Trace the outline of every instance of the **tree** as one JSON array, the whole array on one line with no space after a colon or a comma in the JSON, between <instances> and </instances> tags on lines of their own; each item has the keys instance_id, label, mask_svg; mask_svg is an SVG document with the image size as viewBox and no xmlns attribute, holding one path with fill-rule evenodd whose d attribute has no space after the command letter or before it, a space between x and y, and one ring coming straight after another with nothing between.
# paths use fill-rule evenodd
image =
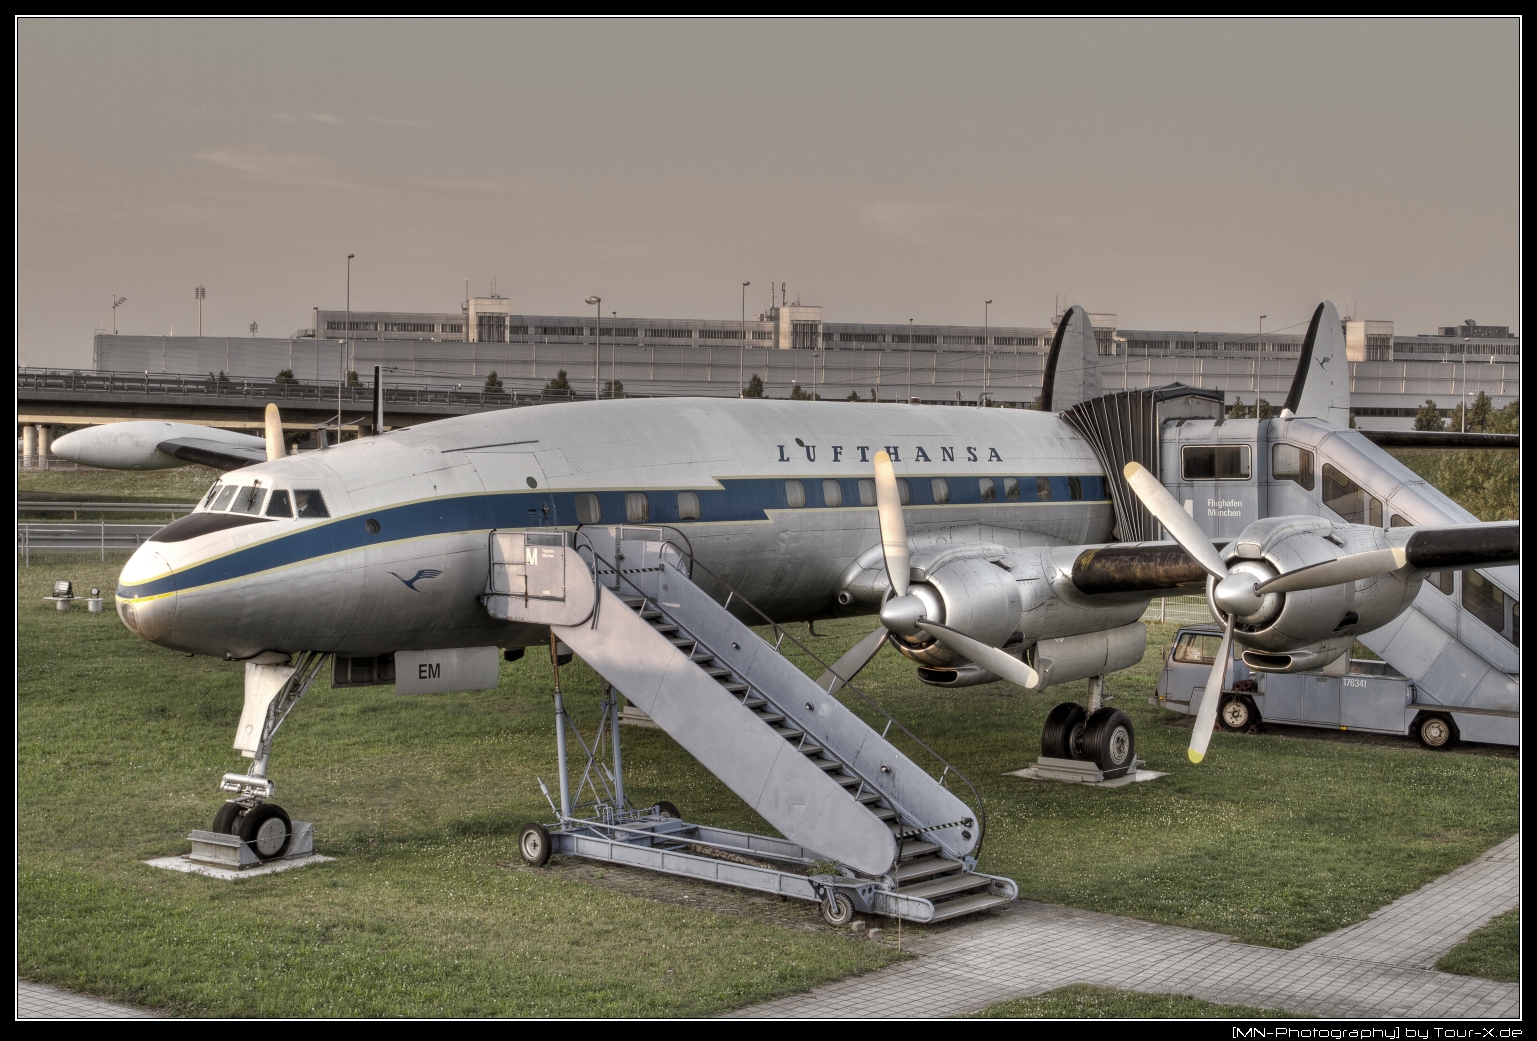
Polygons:
<instances>
[{"instance_id":1,"label":"tree","mask_svg":"<svg viewBox=\"0 0 1537 1041\"><path fill-rule=\"evenodd\" d=\"M1255 407L1255 416L1259 419L1269 419L1274 418L1275 412L1269 401L1263 398L1258 398Z\"/></svg>"},{"instance_id":2,"label":"tree","mask_svg":"<svg viewBox=\"0 0 1537 1041\"><path fill-rule=\"evenodd\" d=\"M622 381L614 380L610 380L604 385L603 396L606 398L621 398L626 397Z\"/></svg>"},{"instance_id":3,"label":"tree","mask_svg":"<svg viewBox=\"0 0 1537 1041\"><path fill-rule=\"evenodd\" d=\"M1492 410L1489 423L1487 427L1487 432L1494 433L1517 434L1520 426L1519 407L1519 399L1515 399L1502 409Z\"/></svg>"},{"instance_id":4,"label":"tree","mask_svg":"<svg viewBox=\"0 0 1537 1041\"><path fill-rule=\"evenodd\" d=\"M210 381L216 386L229 384L231 381L228 375L225 372L221 371L217 373L209 372Z\"/></svg>"},{"instance_id":5,"label":"tree","mask_svg":"<svg viewBox=\"0 0 1537 1041\"><path fill-rule=\"evenodd\" d=\"M755 373L750 379L746 387L742 392L742 397L747 398L764 398L764 384L762 378Z\"/></svg>"},{"instance_id":6,"label":"tree","mask_svg":"<svg viewBox=\"0 0 1537 1041\"><path fill-rule=\"evenodd\" d=\"M503 393L503 388L502 381L500 380L496 371L493 370L489 372L485 382L485 391L489 393Z\"/></svg>"},{"instance_id":7,"label":"tree","mask_svg":"<svg viewBox=\"0 0 1537 1041\"><path fill-rule=\"evenodd\" d=\"M1241 398L1235 395L1234 400L1227 412L1227 417L1231 419L1240 419L1249 418L1250 412L1249 408L1243 404Z\"/></svg>"},{"instance_id":8,"label":"tree","mask_svg":"<svg viewBox=\"0 0 1537 1041\"><path fill-rule=\"evenodd\" d=\"M294 384L298 382L292 369L283 369L277 375L275 381L280 384Z\"/></svg>"},{"instance_id":9,"label":"tree","mask_svg":"<svg viewBox=\"0 0 1537 1041\"><path fill-rule=\"evenodd\" d=\"M821 400L820 395L807 392L797 383L791 387L793 388L789 399L801 401Z\"/></svg>"},{"instance_id":10,"label":"tree","mask_svg":"<svg viewBox=\"0 0 1537 1041\"><path fill-rule=\"evenodd\" d=\"M1468 431L1473 432L1488 432L1493 410L1492 402L1486 393L1480 389L1471 407L1468 417Z\"/></svg>"},{"instance_id":11,"label":"tree","mask_svg":"<svg viewBox=\"0 0 1537 1041\"><path fill-rule=\"evenodd\" d=\"M1434 400L1428 398L1417 411L1413 429L1417 431L1441 431L1445 429L1439 408Z\"/></svg>"},{"instance_id":12,"label":"tree","mask_svg":"<svg viewBox=\"0 0 1537 1041\"><path fill-rule=\"evenodd\" d=\"M851 402L857 402L862 400L857 390L855 391L851 391L845 400Z\"/></svg>"},{"instance_id":13,"label":"tree","mask_svg":"<svg viewBox=\"0 0 1537 1041\"><path fill-rule=\"evenodd\" d=\"M555 378L547 382L544 388L544 392L549 393L569 393L571 388L567 378L567 374L566 370L560 369Z\"/></svg>"},{"instance_id":14,"label":"tree","mask_svg":"<svg viewBox=\"0 0 1537 1041\"><path fill-rule=\"evenodd\" d=\"M347 386L359 386L361 383L358 373L355 371L348 371L346 375L346 382Z\"/></svg>"}]
</instances>

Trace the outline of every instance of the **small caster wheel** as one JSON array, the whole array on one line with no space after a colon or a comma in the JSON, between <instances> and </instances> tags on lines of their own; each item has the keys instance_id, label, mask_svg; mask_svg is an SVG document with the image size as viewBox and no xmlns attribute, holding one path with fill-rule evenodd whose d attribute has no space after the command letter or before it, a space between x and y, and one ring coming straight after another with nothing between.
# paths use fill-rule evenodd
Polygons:
<instances>
[{"instance_id":1,"label":"small caster wheel","mask_svg":"<svg viewBox=\"0 0 1537 1041\"><path fill-rule=\"evenodd\" d=\"M239 803L232 800L224 803L216 814L210 829L213 833L224 834L235 834L239 818L246 808Z\"/></svg>"},{"instance_id":2,"label":"small caster wheel","mask_svg":"<svg viewBox=\"0 0 1537 1041\"><path fill-rule=\"evenodd\" d=\"M677 807L672 803L664 800L656 803L656 812L664 818L681 819L681 814Z\"/></svg>"},{"instance_id":3,"label":"small caster wheel","mask_svg":"<svg viewBox=\"0 0 1537 1041\"><path fill-rule=\"evenodd\" d=\"M292 831L291 820L285 810L276 804L264 803L245 813L239 822L239 835L263 862L279 858L288 850Z\"/></svg>"},{"instance_id":4,"label":"small caster wheel","mask_svg":"<svg viewBox=\"0 0 1537 1041\"><path fill-rule=\"evenodd\" d=\"M1083 759L1094 761L1106 779L1124 776L1135 762L1135 738L1131 721L1123 711L1106 707L1098 710L1090 717L1084 730L1083 745Z\"/></svg>"},{"instance_id":5,"label":"small caster wheel","mask_svg":"<svg viewBox=\"0 0 1537 1041\"><path fill-rule=\"evenodd\" d=\"M854 906L850 897L839 891L834 890L822 905L822 915L828 924L840 928L847 925L853 920L855 913Z\"/></svg>"},{"instance_id":6,"label":"small caster wheel","mask_svg":"<svg viewBox=\"0 0 1537 1041\"><path fill-rule=\"evenodd\" d=\"M1433 750L1442 750L1452 747L1460 737L1455 723L1449 716L1438 714L1427 714L1419 718L1416 730L1419 741L1425 748Z\"/></svg>"},{"instance_id":7,"label":"small caster wheel","mask_svg":"<svg viewBox=\"0 0 1537 1041\"><path fill-rule=\"evenodd\" d=\"M520 856L527 864L537 867L544 866L548 861L551 854L551 840L547 829L541 824L535 822L525 824L520 831L518 842L518 849Z\"/></svg>"},{"instance_id":8,"label":"small caster wheel","mask_svg":"<svg viewBox=\"0 0 1537 1041\"><path fill-rule=\"evenodd\" d=\"M1085 758L1083 748L1086 714L1085 708L1077 703L1061 703L1051 711L1043 727L1041 743L1041 755L1048 758L1079 760Z\"/></svg>"}]
</instances>

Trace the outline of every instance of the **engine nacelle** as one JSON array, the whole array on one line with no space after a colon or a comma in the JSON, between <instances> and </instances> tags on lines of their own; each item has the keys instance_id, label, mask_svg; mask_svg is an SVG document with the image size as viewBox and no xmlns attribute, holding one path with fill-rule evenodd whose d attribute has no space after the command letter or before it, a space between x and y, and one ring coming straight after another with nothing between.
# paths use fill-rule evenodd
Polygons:
<instances>
[{"instance_id":1,"label":"engine nacelle","mask_svg":"<svg viewBox=\"0 0 1537 1041\"><path fill-rule=\"evenodd\" d=\"M1130 667L1141 661L1146 651L1146 626L1139 621L1113 629L1080 635L1041 640L1035 644L1025 659L1040 676L1040 688L1106 674Z\"/></svg>"},{"instance_id":2,"label":"engine nacelle","mask_svg":"<svg viewBox=\"0 0 1537 1041\"><path fill-rule=\"evenodd\" d=\"M1348 653L1354 636L1342 636L1283 653L1251 650L1243 651L1242 658L1246 665L1258 671L1284 673L1311 671L1322 668L1339 659L1341 655Z\"/></svg>"}]
</instances>

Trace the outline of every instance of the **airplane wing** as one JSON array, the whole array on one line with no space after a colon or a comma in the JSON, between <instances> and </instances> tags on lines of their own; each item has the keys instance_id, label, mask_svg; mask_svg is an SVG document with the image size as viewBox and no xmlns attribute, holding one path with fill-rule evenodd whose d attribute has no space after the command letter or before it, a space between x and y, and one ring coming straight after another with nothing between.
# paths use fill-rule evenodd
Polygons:
<instances>
[{"instance_id":1,"label":"airplane wing","mask_svg":"<svg viewBox=\"0 0 1537 1041\"><path fill-rule=\"evenodd\" d=\"M267 453L263 447L250 448L226 442L194 437L178 437L158 443L159 450L178 459L223 470L232 470L267 461Z\"/></svg>"}]
</instances>

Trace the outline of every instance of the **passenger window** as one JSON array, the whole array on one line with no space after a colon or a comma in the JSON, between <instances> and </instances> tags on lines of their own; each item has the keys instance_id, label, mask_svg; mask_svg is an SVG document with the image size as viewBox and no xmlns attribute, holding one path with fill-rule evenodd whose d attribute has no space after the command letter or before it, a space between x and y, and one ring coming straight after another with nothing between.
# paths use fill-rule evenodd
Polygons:
<instances>
[{"instance_id":1,"label":"passenger window","mask_svg":"<svg viewBox=\"0 0 1537 1041\"><path fill-rule=\"evenodd\" d=\"M216 481L209 489L201 504L202 508L207 510L210 504L222 486L221 482Z\"/></svg>"},{"instance_id":2,"label":"passenger window","mask_svg":"<svg viewBox=\"0 0 1537 1041\"><path fill-rule=\"evenodd\" d=\"M236 492L240 489L238 485L225 485L222 489L210 508L211 511L217 511L221 512L227 509Z\"/></svg>"},{"instance_id":3,"label":"passenger window","mask_svg":"<svg viewBox=\"0 0 1537 1041\"><path fill-rule=\"evenodd\" d=\"M1184 447L1182 452L1183 468L1184 481L1209 480L1248 480L1251 474L1250 449L1248 445L1195 445Z\"/></svg>"},{"instance_id":4,"label":"passenger window","mask_svg":"<svg viewBox=\"0 0 1537 1041\"><path fill-rule=\"evenodd\" d=\"M1080 478L1076 477L1069 477L1068 481L1070 497L1073 500L1081 500L1084 498L1082 482Z\"/></svg>"},{"instance_id":5,"label":"passenger window","mask_svg":"<svg viewBox=\"0 0 1537 1041\"><path fill-rule=\"evenodd\" d=\"M315 489L295 489L294 496L297 517L301 519L328 518L330 515L320 491Z\"/></svg>"},{"instance_id":6,"label":"passenger window","mask_svg":"<svg viewBox=\"0 0 1537 1041\"><path fill-rule=\"evenodd\" d=\"M784 487L787 505L791 508L803 508L806 504L806 493L804 483L799 480L789 480L784 483Z\"/></svg>"},{"instance_id":7,"label":"passenger window","mask_svg":"<svg viewBox=\"0 0 1537 1041\"><path fill-rule=\"evenodd\" d=\"M1017 502L1021 500L1021 494L1020 483L1018 479L1011 477L1003 478L1004 497L1006 501L1013 502Z\"/></svg>"},{"instance_id":8,"label":"passenger window","mask_svg":"<svg viewBox=\"0 0 1537 1041\"><path fill-rule=\"evenodd\" d=\"M240 488L231 505L230 512L241 514L259 514L267 491L259 486L254 485Z\"/></svg>"},{"instance_id":9,"label":"passenger window","mask_svg":"<svg viewBox=\"0 0 1537 1041\"><path fill-rule=\"evenodd\" d=\"M1465 609L1481 622L1504 635L1506 595L1500 589L1478 572L1469 570L1464 572L1462 603Z\"/></svg>"},{"instance_id":10,"label":"passenger window","mask_svg":"<svg viewBox=\"0 0 1537 1041\"><path fill-rule=\"evenodd\" d=\"M1038 501L1044 502L1051 501L1052 495L1050 482L1049 478L1039 477L1035 479L1037 496Z\"/></svg>"},{"instance_id":11,"label":"passenger window","mask_svg":"<svg viewBox=\"0 0 1537 1041\"><path fill-rule=\"evenodd\" d=\"M828 507L840 507L843 501L841 484L837 480L827 479L822 482L824 505Z\"/></svg>"},{"instance_id":12,"label":"passenger window","mask_svg":"<svg viewBox=\"0 0 1537 1041\"><path fill-rule=\"evenodd\" d=\"M649 520L649 501L646 493L636 492L630 492L625 495L626 520L631 523L643 523Z\"/></svg>"},{"instance_id":13,"label":"passenger window","mask_svg":"<svg viewBox=\"0 0 1537 1041\"><path fill-rule=\"evenodd\" d=\"M904 506L910 504L911 498L911 493L909 484L907 480L898 478L897 483L899 494L900 504Z\"/></svg>"},{"instance_id":14,"label":"passenger window","mask_svg":"<svg viewBox=\"0 0 1537 1041\"><path fill-rule=\"evenodd\" d=\"M690 491L679 492L677 499L678 516L680 520L698 520L701 515L700 499L697 493Z\"/></svg>"},{"instance_id":15,"label":"passenger window","mask_svg":"<svg viewBox=\"0 0 1537 1041\"><path fill-rule=\"evenodd\" d=\"M597 495L593 493L577 493L575 497L575 506L578 522L584 524L596 524L601 522L601 506Z\"/></svg>"},{"instance_id":16,"label":"passenger window","mask_svg":"<svg viewBox=\"0 0 1537 1041\"><path fill-rule=\"evenodd\" d=\"M992 502L996 501L996 491L993 479L989 478L979 478L979 488L980 500L983 502Z\"/></svg>"},{"instance_id":17,"label":"passenger window","mask_svg":"<svg viewBox=\"0 0 1537 1041\"><path fill-rule=\"evenodd\" d=\"M1282 443L1276 443L1272 450L1272 477L1276 480L1292 481L1310 492L1315 486L1314 456L1312 452Z\"/></svg>"},{"instance_id":18,"label":"passenger window","mask_svg":"<svg viewBox=\"0 0 1537 1041\"><path fill-rule=\"evenodd\" d=\"M940 477L931 479L931 489L933 500L936 504L941 504L948 503L950 499L950 494L947 479Z\"/></svg>"},{"instance_id":19,"label":"passenger window","mask_svg":"<svg viewBox=\"0 0 1537 1041\"><path fill-rule=\"evenodd\" d=\"M1377 527L1382 527L1382 503L1359 487L1352 479L1326 462L1323 467L1323 484L1322 493L1324 505L1348 523L1365 524Z\"/></svg>"},{"instance_id":20,"label":"passenger window","mask_svg":"<svg viewBox=\"0 0 1537 1041\"><path fill-rule=\"evenodd\" d=\"M876 506L875 488L873 480L867 479L861 479L858 483L860 502L862 506Z\"/></svg>"},{"instance_id":21,"label":"passenger window","mask_svg":"<svg viewBox=\"0 0 1537 1041\"><path fill-rule=\"evenodd\" d=\"M289 492L285 489L279 489L273 491L265 514L270 517L291 518L292 514Z\"/></svg>"}]
</instances>

